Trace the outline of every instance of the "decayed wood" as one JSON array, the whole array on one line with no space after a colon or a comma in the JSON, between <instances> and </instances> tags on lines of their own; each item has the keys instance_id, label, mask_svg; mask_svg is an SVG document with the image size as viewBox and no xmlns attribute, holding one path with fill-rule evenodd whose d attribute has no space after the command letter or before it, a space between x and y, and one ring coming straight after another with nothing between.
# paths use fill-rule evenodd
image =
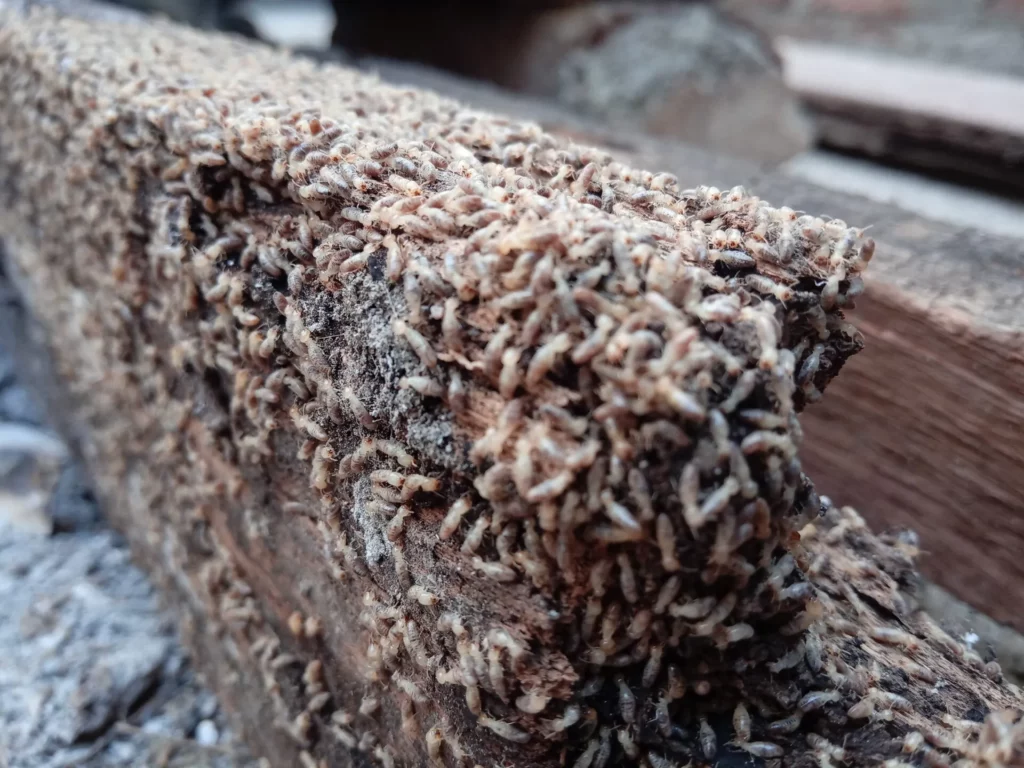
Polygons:
<instances>
[{"instance_id":1,"label":"decayed wood","mask_svg":"<svg viewBox=\"0 0 1024 768\"><path fill-rule=\"evenodd\" d=\"M1024 486L1018 469L1024 452L1024 409L1021 382L1024 371L1024 246L1017 240L959 228L907 214L858 198L817 188L775 173L750 185L754 191L800 208L815 205L841 218L876 222L871 231L882 255L875 261L853 315L866 339L866 350L844 369L842 379L822 402L803 416L807 440L803 458L822 492L862 509L876 528L902 524L920 532L923 542L922 569L931 579L993 618L1021 629L1021 567L1018 556L1024 534L1018 526L1024 512Z\"/></svg>"},{"instance_id":2,"label":"decayed wood","mask_svg":"<svg viewBox=\"0 0 1024 768\"><path fill-rule=\"evenodd\" d=\"M930 581L926 580L921 584L920 601L921 607L940 622L945 630L951 634L971 640L976 647L991 649L1009 680L1020 685L1024 678L1024 635L1010 627L994 620Z\"/></svg>"},{"instance_id":3,"label":"decayed wood","mask_svg":"<svg viewBox=\"0 0 1024 768\"><path fill-rule=\"evenodd\" d=\"M901 754L1011 765L1018 750L1020 693L913 609L912 541L879 542L848 509L797 532L820 504L794 453L801 437L795 410L816 398L860 342L842 315L874 246L859 231L764 205L741 190L681 190L672 176L640 173L526 125L473 113L423 92L394 90L359 75L163 24L125 27L33 11L8 13L0 33L0 161L8 178L0 229L31 306L47 332L83 452L114 519L184 613L185 633L257 749L277 764L480 764L671 765L726 756L865 764Z\"/></svg>"},{"instance_id":4,"label":"decayed wood","mask_svg":"<svg viewBox=\"0 0 1024 768\"><path fill-rule=\"evenodd\" d=\"M706 179L721 184L743 184L766 199L783 200L797 210L820 210L846 221L869 222L880 254L865 278L867 289L852 314L866 338L866 349L853 360L823 402L805 412L806 438L804 460L821 491L862 510L877 530L900 524L918 531L923 538L922 570L929 578L999 621L1021 628L1018 558L1024 539L1013 527L1024 515L1024 494L1016 467L1023 454L1024 417L1021 412L1022 318L1024 314L1024 245L1017 239L987 233L982 219L974 230L957 227L863 198L819 187L778 171L763 173L751 164L668 141L653 141L639 133L620 137L554 107L422 69L412 69L382 62L376 67L387 80L432 88L478 107L529 116L554 133L613 148L617 155L641 166L668 168L688 187ZM902 332L913 334L913 341L901 340Z\"/></svg>"}]
</instances>

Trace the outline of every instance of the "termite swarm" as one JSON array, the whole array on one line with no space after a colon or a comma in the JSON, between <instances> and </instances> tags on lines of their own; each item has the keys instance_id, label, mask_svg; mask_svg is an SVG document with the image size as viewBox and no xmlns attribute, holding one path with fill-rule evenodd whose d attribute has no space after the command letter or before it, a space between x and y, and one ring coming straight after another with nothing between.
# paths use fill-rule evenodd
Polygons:
<instances>
[{"instance_id":1,"label":"termite swarm","mask_svg":"<svg viewBox=\"0 0 1024 768\"><path fill-rule=\"evenodd\" d=\"M181 506L218 534L208 559L222 559L219 511L247 501L247 477L274 473L281 445L309 482L276 511L294 536L314 535L341 596L379 590L365 614L366 691L319 690L331 677L303 658L305 709L281 718L301 750L320 730L387 763L391 753L368 738L381 711L396 715L430 760L457 758L458 739L425 703L458 701L477 730L465 743L499 741L561 750L568 765L678 765L737 746L766 761L787 755L807 722L858 715L895 723L913 700L870 669L844 665L839 643L856 641L876 654L900 654L913 685L938 685L942 675L920 655L938 641L921 630L843 616L815 584L839 566L818 561L814 574L797 535L822 506L801 468L797 417L861 343L841 311L861 289L859 276L875 244L847 225L770 207L741 189L681 188L674 176L633 170L595 150L567 144L535 126L478 115L431 95L398 90L345 71L340 101L275 53L250 63L270 94L280 70L290 92L286 107L213 65L226 54L188 33L163 26L127 41L139 70L118 84L116 114L90 105L92 80L70 95L82 115L98 116L93 136L68 131L69 163L34 156L45 133L24 130L37 108L5 110L2 136L26 178L46 179L43 168L89 166L87 141L125 163L66 189L75 210L130 211L142 199L150 218L105 215L100 233L78 232L80 242L143 242L145 268L112 252L68 283L57 254L32 266L47 278L36 287L53 326L82 328L92 350L106 328L111 340L95 358L67 349L66 367L93 375L99 392L129 379L150 382L153 391L125 406L140 429L98 425L97 455L115 467L121 448L159 430L152 468L142 468L142 498L159 499L169 478L195 472ZM312 594L287 606L277 628L288 651L266 662L277 673L334 640L337 630ZM204 386L191 407L174 416L172 380L192 367ZM239 593L223 608L231 628L274 624ZM168 67L157 51L182 36L204 53ZM179 68L195 67L208 89L163 88ZM983 747L997 752L1017 724L994 720ZM57 216L39 222L53 242L66 242ZM840 742L819 741L812 748L836 762ZM970 664L971 655L951 639L944 654ZM65 299L82 291L99 296L95 308ZM772 672L770 684L752 674L756 660ZM252 542L274 526L251 524Z\"/></svg>"}]
</instances>

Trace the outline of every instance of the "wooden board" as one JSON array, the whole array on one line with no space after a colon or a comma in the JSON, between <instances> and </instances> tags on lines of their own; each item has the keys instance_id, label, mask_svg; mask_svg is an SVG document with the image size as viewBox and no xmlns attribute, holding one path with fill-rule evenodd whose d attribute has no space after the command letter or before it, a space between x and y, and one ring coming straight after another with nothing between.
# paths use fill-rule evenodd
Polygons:
<instances>
[{"instance_id":1,"label":"wooden board","mask_svg":"<svg viewBox=\"0 0 1024 768\"><path fill-rule=\"evenodd\" d=\"M997 186L1020 194L1024 186L1024 79L818 42L781 38L775 42L782 58L786 83L813 111L819 140L828 146L878 158L892 164L919 168Z\"/></svg>"},{"instance_id":2,"label":"wooden board","mask_svg":"<svg viewBox=\"0 0 1024 768\"><path fill-rule=\"evenodd\" d=\"M794 91L813 102L819 100L839 102L914 116L924 121L934 121L1024 139L1024 83L1015 78L874 52L782 37L774 42L783 62L785 80Z\"/></svg>"},{"instance_id":3,"label":"wooden board","mask_svg":"<svg viewBox=\"0 0 1024 768\"><path fill-rule=\"evenodd\" d=\"M646 173L513 120L480 113L422 91L389 87L363 74L163 23L87 23L35 8L8 12L0 42L0 88L9 98L2 125L0 233L28 305L46 331L73 431L106 510L179 610L186 640L259 751L278 764L560 764L601 748L617 765L697 747L695 728L672 739L671 721L699 726L691 706L670 705L693 681L713 714L772 682L755 659L794 650L823 601L787 552L821 504L794 458L800 391L792 378L811 359L807 385L822 389L859 344L838 308L861 268L870 243L854 230L829 229L818 245L849 244L836 259L820 264L806 241L789 245L786 265L776 255L780 229L758 238L754 227L788 218L747 195L680 190L674 178ZM781 313L776 295L799 284L800 310ZM789 674L795 691L817 685L813 669ZM698 266L690 249L706 249L719 267ZM728 249L724 216L742 240ZM660 706L660 737L644 733ZM679 600L683 615L658 618ZM1014 693L990 686L994 702Z\"/></svg>"}]
</instances>

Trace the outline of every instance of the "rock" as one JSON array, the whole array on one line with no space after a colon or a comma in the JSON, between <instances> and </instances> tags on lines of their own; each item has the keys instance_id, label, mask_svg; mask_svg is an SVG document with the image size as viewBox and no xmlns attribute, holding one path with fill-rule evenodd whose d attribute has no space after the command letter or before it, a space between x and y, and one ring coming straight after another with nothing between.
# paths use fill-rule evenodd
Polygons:
<instances>
[{"instance_id":1,"label":"rock","mask_svg":"<svg viewBox=\"0 0 1024 768\"><path fill-rule=\"evenodd\" d=\"M197 743L203 746L212 746L218 743L219 733L217 727L213 721L207 719L199 722L195 731L195 739Z\"/></svg>"},{"instance_id":2,"label":"rock","mask_svg":"<svg viewBox=\"0 0 1024 768\"><path fill-rule=\"evenodd\" d=\"M54 530L61 532L91 530L103 525L100 510L88 480L80 465L75 462L69 462L62 468L48 503L48 515L52 522Z\"/></svg>"},{"instance_id":3,"label":"rock","mask_svg":"<svg viewBox=\"0 0 1024 768\"><path fill-rule=\"evenodd\" d=\"M616 3L588 3L541 16L536 23L514 75L521 90L554 99L580 113L625 127L630 125L655 135L669 136L719 152L768 164L780 163L811 146L813 133L795 95L787 90L770 44L757 33L703 4L661 4L649 7Z\"/></svg>"},{"instance_id":4,"label":"rock","mask_svg":"<svg viewBox=\"0 0 1024 768\"><path fill-rule=\"evenodd\" d=\"M33 424L38 424L42 422L42 414L36 402L24 388L17 386L4 386L2 382L3 374L0 372L0 420L6 421L25 422Z\"/></svg>"}]
</instances>

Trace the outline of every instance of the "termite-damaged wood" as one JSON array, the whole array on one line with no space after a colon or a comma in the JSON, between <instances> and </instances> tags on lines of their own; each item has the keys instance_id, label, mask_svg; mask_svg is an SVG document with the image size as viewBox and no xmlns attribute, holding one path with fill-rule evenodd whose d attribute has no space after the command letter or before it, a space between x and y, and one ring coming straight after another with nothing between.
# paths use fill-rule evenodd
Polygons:
<instances>
[{"instance_id":1,"label":"termite-damaged wood","mask_svg":"<svg viewBox=\"0 0 1024 768\"><path fill-rule=\"evenodd\" d=\"M674 765L735 755L762 760L868 763L917 752L933 762L959 758L1009 765L1017 748L1019 693L990 674L977 680L968 653L915 612L898 588L913 581L906 541L886 549L849 511L826 516L820 536L803 527L822 507L797 458L800 406L817 398L861 340L842 315L874 246L858 229L767 206L741 190L681 189L671 175L642 173L523 124L474 113L424 92L392 89L362 75L162 23L133 26L80 21L37 9L8 12L0 29L0 161L8 178L0 229L32 310L47 331L82 449L113 518L182 609L186 633L254 745L276 765L473 764Z\"/></svg>"},{"instance_id":2,"label":"termite-damaged wood","mask_svg":"<svg viewBox=\"0 0 1024 768\"><path fill-rule=\"evenodd\" d=\"M1024 412L1020 382L1024 372L1024 246L1020 241L919 218L860 198L811 187L778 173L761 177L751 188L772 199L785 199L797 208L814 205L844 217L875 222L870 230L884 256L875 261L854 314L866 339L866 350L847 367L828 398L802 418L806 434L804 462L820 489L842 503L857 505L877 529L899 524L922 532L922 571L934 581L999 621L1023 630L1021 611L1020 521L1024 512L1024 482L1018 469L1024 450Z\"/></svg>"},{"instance_id":3,"label":"termite-damaged wood","mask_svg":"<svg viewBox=\"0 0 1024 768\"><path fill-rule=\"evenodd\" d=\"M1022 599L1019 557L1023 534L1014 527L1024 514L1024 487L1017 471L1024 425L1019 382L1024 375L1021 320L1024 316L1024 246L1019 240L986 232L984 219L971 229L946 224L872 200L819 187L779 171L761 172L751 164L668 141L655 142L637 133L620 137L556 108L434 72L379 62L375 66L390 81L434 89L480 108L528 116L555 134L613 148L617 156L640 166L669 169L688 187L704 179L742 185L766 199L784 200L796 210L817 210L847 221L868 222L881 254L865 277L866 290L853 315L866 338L866 350L853 360L826 399L801 418L806 432L802 459L821 492L860 509L879 531L896 524L919 530L922 537L921 569L926 576L997 620L1024 630L1019 609Z\"/></svg>"},{"instance_id":4,"label":"termite-damaged wood","mask_svg":"<svg viewBox=\"0 0 1024 768\"><path fill-rule=\"evenodd\" d=\"M387 59L365 59L360 62L370 71L377 73L386 81L396 85L432 90L474 108L504 114L510 114L538 123L546 131L566 140L607 149L623 162L638 167L657 167L669 169L678 179L681 186L690 187L711 181L721 188L742 184L758 174L759 166L751 161L714 153L662 136L654 137L640 131L623 132L593 118L589 118L555 103L518 93L514 93L484 82L456 76L442 71Z\"/></svg>"}]
</instances>

